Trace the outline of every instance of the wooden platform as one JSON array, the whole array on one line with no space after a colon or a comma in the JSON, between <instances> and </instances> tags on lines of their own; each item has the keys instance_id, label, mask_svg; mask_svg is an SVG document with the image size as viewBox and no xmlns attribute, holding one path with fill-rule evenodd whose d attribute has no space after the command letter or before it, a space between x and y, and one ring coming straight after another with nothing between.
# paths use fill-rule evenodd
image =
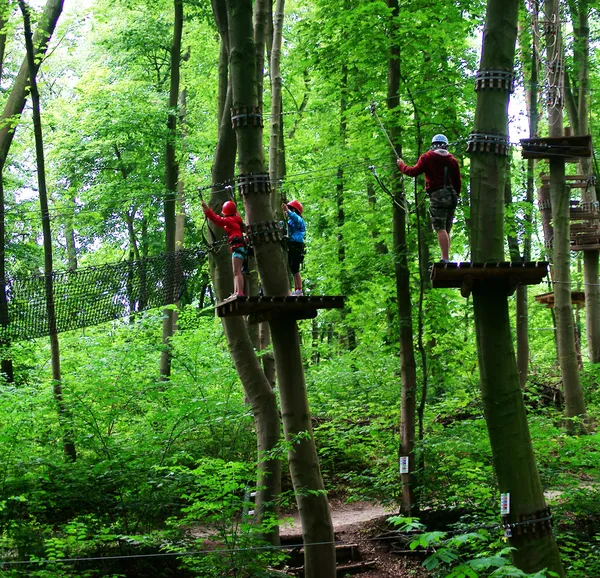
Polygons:
<instances>
[{"instance_id":1,"label":"wooden platform","mask_svg":"<svg viewBox=\"0 0 600 578\"><path fill-rule=\"evenodd\" d=\"M600 214L597 203L587 202L575 200L570 200L569 215L571 221L590 220L600 220Z\"/></svg>"},{"instance_id":2,"label":"wooden platform","mask_svg":"<svg viewBox=\"0 0 600 578\"><path fill-rule=\"evenodd\" d=\"M589 178L585 175L565 175L565 181L566 183L571 189L575 188L584 189L588 188ZM546 174L541 174L542 187L549 187L550 176Z\"/></svg>"},{"instance_id":3,"label":"wooden platform","mask_svg":"<svg viewBox=\"0 0 600 578\"><path fill-rule=\"evenodd\" d=\"M554 308L555 303L554 298L554 293L552 292L540 294L535 296L535 301L542 304L546 305L546 308ZM577 305L585 305L585 293L579 291L577 292L571 292L571 300L572 304Z\"/></svg>"},{"instance_id":4,"label":"wooden platform","mask_svg":"<svg viewBox=\"0 0 600 578\"><path fill-rule=\"evenodd\" d=\"M570 250L573 251L600 250L600 232L575 232L571 231L570 240Z\"/></svg>"},{"instance_id":5,"label":"wooden platform","mask_svg":"<svg viewBox=\"0 0 600 578\"><path fill-rule=\"evenodd\" d=\"M522 151L522 158L526 159L553 158L563 157L568 162L574 162L579 158L583 157L588 158L592 156L592 144L590 135L582 136L569 136L538 138L521 139Z\"/></svg>"},{"instance_id":6,"label":"wooden platform","mask_svg":"<svg viewBox=\"0 0 600 578\"><path fill-rule=\"evenodd\" d=\"M435 263L430 270L433 288L451 288L456 287L460 288L462 297L468 297L474 287L488 282L505 283L507 294L511 295L519 284L530 285L539 284L548 273L548 262L542 261L538 262L517 263L505 262L483 262Z\"/></svg>"},{"instance_id":7,"label":"wooden platform","mask_svg":"<svg viewBox=\"0 0 600 578\"><path fill-rule=\"evenodd\" d=\"M216 305L216 312L218 317L240 316L249 316L249 322L256 323L280 318L291 319L307 319L316 317L319 309L339 309L344 307L345 296L311 296L265 296L237 297L225 300Z\"/></svg>"}]
</instances>

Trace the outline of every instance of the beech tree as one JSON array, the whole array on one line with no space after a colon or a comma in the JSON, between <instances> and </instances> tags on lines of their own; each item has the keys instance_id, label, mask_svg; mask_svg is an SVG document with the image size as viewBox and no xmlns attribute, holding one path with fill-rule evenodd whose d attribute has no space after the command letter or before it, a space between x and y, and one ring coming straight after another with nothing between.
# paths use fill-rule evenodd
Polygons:
<instances>
[{"instance_id":1,"label":"beech tree","mask_svg":"<svg viewBox=\"0 0 600 578\"><path fill-rule=\"evenodd\" d=\"M489 282L473 288L473 300L482 396L494 463L500 491L510 495L509 523L534 514L539 517L547 510L531 442L512 341L507 298L507 285L497 282ZM500 145L488 153L476 148L471 154L472 261L503 261L504 245L503 223L504 187L507 174L507 160ZM513 71L518 13L518 1L488 0L485 23L480 71ZM527 572L535 572L546 568L564 576L564 572L553 536L547 526L525 534L514 531L509 543L516 548L512 557L516 566ZM499 139L507 139L508 119L507 112L509 95L508 82L504 90L482 90L478 92L473 133L491 135Z\"/></svg>"},{"instance_id":2,"label":"beech tree","mask_svg":"<svg viewBox=\"0 0 600 578\"><path fill-rule=\"evenodd\" d=\"M326 578L335 576L336 570L334 538L328 502L319 467L310 418L302 360L297 320L281 318L269 322L273 344L285 435L288 442L292 442L289 453L290 471L300 514L305 548L305 575L309 578ZM251 0L226 0L230 45L230 67L233 110L250 110L257 105L255 49L253 45L252 4ZM289 291L288 275L282 247L275 243L255 243L256 259L265 295L287 295ZM260 126L238 125L236 131L238 154L238 172L242 175L265 175L264 156L262 148L262 131ZM243 197L251 235L253 225L262 222L273 222L272 202L269 194L251 194Z\"/></svg>"}]
</instances>

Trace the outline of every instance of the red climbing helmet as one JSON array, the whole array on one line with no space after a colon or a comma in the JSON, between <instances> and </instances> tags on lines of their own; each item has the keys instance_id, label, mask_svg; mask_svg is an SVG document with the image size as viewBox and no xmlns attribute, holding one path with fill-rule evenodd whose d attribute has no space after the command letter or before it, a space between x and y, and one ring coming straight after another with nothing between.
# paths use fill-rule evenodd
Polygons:
<instances>
[{"instance_id":1,"label":"red climbing helmet","mask_svg":"<svg viewBox=\"0 0 600 578\"><path fill-rule=\"evenodd\" d=\"M292 208L296 210L301 216L303 212L303 207L301 203L297 200L290 201L292 202L287 203L287 206Z\"/></svg>"},{"instance_id":2,"label":"red climbing helmet","mask_svg":"<svg viewBox=\"0 0 600 578\"><path fill-rule=\"evenodd\" d=\"M235 215L237 211L235 203L232 201L227 201L223 204L222 209L222 214L225 216L230 216Z\"/></svg>"}]
</instances>

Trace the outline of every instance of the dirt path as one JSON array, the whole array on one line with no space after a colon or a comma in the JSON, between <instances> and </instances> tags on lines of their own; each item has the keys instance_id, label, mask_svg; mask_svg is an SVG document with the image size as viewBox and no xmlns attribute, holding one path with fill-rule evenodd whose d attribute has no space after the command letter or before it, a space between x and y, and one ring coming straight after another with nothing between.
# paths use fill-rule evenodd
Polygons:
<instances>
[{"instance_id":1,"label":"dirt path","mask_svg":"<svg viewBox=\"0 0 600 578\"><path fill-rule=\"evenodd\" d=\"M331 501L330 505L332 512L332 520L335 532L341 531L347 526L355 525L371 521L386 516L394 515L397 512L391 507L385 507L380 505L362 502L358 502L347 504L337 501L335 502ZM295 512L289 516L293 518L293 522L287 522L281 526L280 531L281 535L291 535L301 533L301 525L298 512Z\"/></svg>"},{"instance_id":2,"label":"dirt path","mask_svg":"<svg viewBox=\"0 0 600 578\"><path fill-rule=\"evenodd\" d=\"M357 574L357 578L425 578L430 575L421 567L421 559L409 559L393 554L391 542L379 541L374 538L390 529L386 524L386 518L397 513L396 509L375 504L363 502L348 504L338 501L330 501L332 512L332 519L337 543L358 544L363 560L376 561L376 567L368 571ZM286 517L292 517L293 521L281 525L280 532L282 537L298 536L300 540L301 526L297 512Z\"/></svg>"}]
</instances>

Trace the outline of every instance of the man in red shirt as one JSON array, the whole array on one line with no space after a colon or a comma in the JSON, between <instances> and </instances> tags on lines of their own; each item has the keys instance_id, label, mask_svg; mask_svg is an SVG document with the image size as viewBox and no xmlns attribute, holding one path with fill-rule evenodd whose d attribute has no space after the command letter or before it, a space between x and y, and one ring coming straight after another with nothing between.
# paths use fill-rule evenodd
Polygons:
<instances>
[{"instance_id":1,"label":"man in red shirt","mask_svg":"<svg viewBox=\"0 0 600 578\"><path fill-rule=\"evenodd\" d=\"M410 177L414 177L424 173L426 191L430 198L430 214L433 227L437 234L438 242L441 250L443 262L449 262L450 234L454 215L461 189L461 177L458 163L455 157L448 152L448 139L443 134L436 134L432 140L431 149L420 157L415 166L408 166L399 158L397 162L400 171Z\"/></svg>"}]
</instances>

